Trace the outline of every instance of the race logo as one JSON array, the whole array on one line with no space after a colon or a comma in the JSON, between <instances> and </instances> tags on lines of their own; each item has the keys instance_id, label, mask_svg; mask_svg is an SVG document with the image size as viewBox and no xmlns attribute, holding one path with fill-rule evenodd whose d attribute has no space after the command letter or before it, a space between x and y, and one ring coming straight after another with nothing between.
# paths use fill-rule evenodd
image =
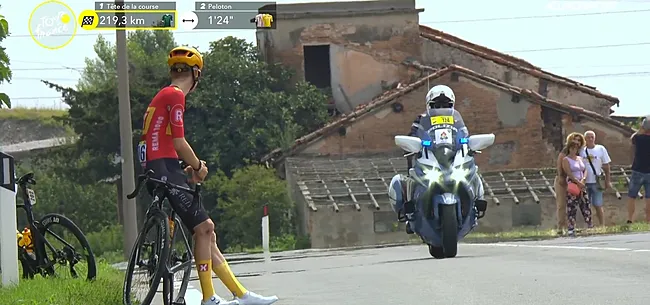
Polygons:
<instances>
[{"instance_id":1,"label":"race logo","mask_svg":"<svg viewBox=\"0 0 650 305\"><path fill-rule=\"evenodd\" d=\"M77 21L73 10L66 4L57 0L51 0L39 4L31 13L28 24L31 37L38 45L44 48L54 50L62 48L69 44L75 36L77 29Z\"/></svg>"}]
</instances>

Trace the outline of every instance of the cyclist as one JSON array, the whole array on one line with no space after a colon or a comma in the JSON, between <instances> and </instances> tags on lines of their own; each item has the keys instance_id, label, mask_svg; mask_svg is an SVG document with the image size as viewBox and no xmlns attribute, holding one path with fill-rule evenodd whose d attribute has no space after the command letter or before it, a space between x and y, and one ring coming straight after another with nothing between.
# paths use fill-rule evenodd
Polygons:
<instances>
[{"instance_id":1,"label":"cyclist","mask_svg":"<svg viewBox=\"0 0 650 305\"><path fill-rule=\"evenodd\" d=\"M208 173L206 163L198 158L184 136L184 124L185 96L196 88L204 65L202 55L194 48L181 46L172 49L167 60L171 76L171 85L160 90L150 103L145 113L142 140L138 146L140 161L146 168L154 171L156 178L186 187L191 183L203 181ZM194 248L195 261L203 297L202 305L269 305L279 300L276 296L265 297L246 290L236 278L217 246L214 224L198 200L194 200L193 195L180 191L168 191L167 197L172 207L187 227L191 229L195 243ZM235 300L226 301L216 294L213 285L211 272L215 273L227 288L235 295ZM188 168L182 169L178 161L179 157L188 164ZM154 186L149 185L148 189L151 194ZM186 173L191 174L191 181L187 178Z\"/></svg>"}]
</instances>

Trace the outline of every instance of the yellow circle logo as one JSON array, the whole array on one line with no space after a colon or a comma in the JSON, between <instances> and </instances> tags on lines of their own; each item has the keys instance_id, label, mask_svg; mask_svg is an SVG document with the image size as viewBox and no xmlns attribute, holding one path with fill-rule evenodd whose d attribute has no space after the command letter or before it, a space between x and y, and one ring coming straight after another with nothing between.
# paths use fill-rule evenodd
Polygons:
<instances>
[{"instance_id":1,"label":"yellow circle logo","mask_svg":"<svg viewBox=\"0 0 650 305\"><path fill-rule=\"evenodd\" d=\"M81 26L82 29L87 30L91 30L96 28L99 22L99 18L97 13L95 11L91 10L84 10L84 11L80 13L79 17L79 21L78 21Z\"/></svg>"},{"instance_id":2,"label":"yellow circle logo","mask_svg":"<svg viewBox=\"0 0 650 305\"><path fill-rule=\"evenodd\" d=\"M28 21L30 34L33 40L40 46L47 49L54 50L62 48L69 44L76 34L78 25L76 17L72 9L66 4L57 0L50 0L39 4L31 13Z\"/></svg>"}]
</instances>

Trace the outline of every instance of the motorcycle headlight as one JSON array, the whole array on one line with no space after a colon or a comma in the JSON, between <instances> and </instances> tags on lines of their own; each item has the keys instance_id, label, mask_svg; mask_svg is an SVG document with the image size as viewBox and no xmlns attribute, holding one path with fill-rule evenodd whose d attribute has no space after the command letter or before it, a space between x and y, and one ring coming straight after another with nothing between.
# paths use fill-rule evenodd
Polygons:
<instances>
[{"instance_id":1,"label":"motorcycle headlight","mask_svg":"<svg viewBox=\"0 0 650 305\"><path fill-rule=\"evenodd\" d=\"M470 171L461 166L453 169L450 178L453 180L457 183L463 182L466 181L467 177Z\"/></svg>"},{"instance_id":2,"label":"motorcycle headlight","mask_svg":"<svg viewBox=\"0 0 650 305\"><path fill-rule=\"evenodd\" d=\"M442 174L441 170L437 167L429 166L420 164L418 170L416 170L422 174L417 174L414 178L416 181L424 186L429 186L442 180Z\"/></svg>"},{"instance_id":3,"label":"motorcycle headlight","mask_svg":"<svg viewBox=\"0 0 650 305\"><path fill-rule=\"evenodd\" d=\"M424 174L423 178L428 181L429 185L433 183L436 183L440 181L442 177L442 173L438 168L432 167L434 168L423 169Z\"/></svg>"}]
</instances>

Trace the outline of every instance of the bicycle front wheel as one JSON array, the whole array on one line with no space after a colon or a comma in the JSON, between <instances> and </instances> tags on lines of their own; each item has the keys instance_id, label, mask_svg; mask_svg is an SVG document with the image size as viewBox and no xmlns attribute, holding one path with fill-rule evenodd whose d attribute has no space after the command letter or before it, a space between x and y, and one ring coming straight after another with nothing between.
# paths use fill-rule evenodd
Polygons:
<instances>
[{"instance_id":1,"label":"bicycle front wheel","mask_svg":"<svg viewBox=\"0 0 650 305\"><path fill-rule=\"evenodd\" d=\"M71 220L63 215L52 213L44 216L39 223L43 226L38 229L44 238L43 243L46 257L49 264L46 268L57 277L64 277L66 274L73 278L85 278L89 280L95 279L97 272L95 257L85 236L79 227Z\"/></svg>"},{"instance_id":2,"label":"bicycle front wheel","mask_svg":"<svg viewBox=\"0 0 650 305\"><path fill-rule=\"evenodd\" d=\"M127 267L124 284L124 295L123 297L124 305L150 305L155 296L165 271L170 249L169 226L166 215L161 211L153 211L149 216L134 245Z\"/></svg>"},{"instance_id":3,"label":"bicycle front wheel","mask_svg":"<svg viewBox=\"0 0 650 305\"><path fill-rule=\"evenodd\" d=\"M170 255L168 261L168 271L163 286L163 297L164 305L172 305L180 303L184 300L193 267L192 238L187 233L184 226L179 218L175 216L173 224L173 229L170 234L172 236L171 241Z\"/></svg>"}]
</instances>

